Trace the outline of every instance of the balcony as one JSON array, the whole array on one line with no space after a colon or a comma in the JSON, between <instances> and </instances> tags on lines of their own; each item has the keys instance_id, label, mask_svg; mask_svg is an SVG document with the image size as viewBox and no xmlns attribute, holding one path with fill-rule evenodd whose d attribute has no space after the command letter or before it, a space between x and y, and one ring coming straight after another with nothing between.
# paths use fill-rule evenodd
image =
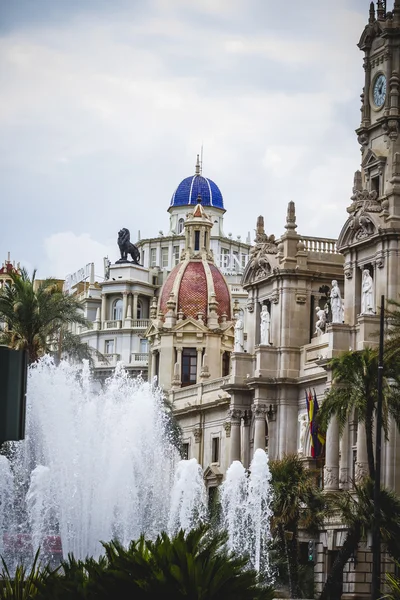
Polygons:
<instances>
[{"instance_id":1,"label":"balcony","mask_svg":"<svg viewBox=\"0 0 400 600\"><path fill-rule=\"evenodd\" d=\"M147 367L148 365L149 358L148 357L148 353L131 353L130 361L130 365L135 366Z\"/></svg>"}]
</instances>

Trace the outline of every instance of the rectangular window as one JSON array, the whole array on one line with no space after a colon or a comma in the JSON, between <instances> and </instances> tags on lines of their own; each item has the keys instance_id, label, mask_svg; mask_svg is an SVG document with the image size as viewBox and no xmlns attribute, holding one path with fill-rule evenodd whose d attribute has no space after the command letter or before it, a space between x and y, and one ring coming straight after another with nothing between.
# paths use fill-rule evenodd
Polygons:
<instances>
[{"instance_id":1,"label":"rectangular window","mask_svg":"<svg viewBox=\"0 0 400 600\"><path fill-rule=\"evenodd\" d=\"M105 340L105 354L113 354L114 352L114 340Z\"/></svg>"},{"instance_id":2,"label":"rectangular window","mask_svg":"<svg viewBox=\"0 0 400 600\"><path fill-rule=\"evenodd\" d=\"M182 446L182 459L184 460L188 460L189 458L189 443L183 443Z\"/></svg>"},{"instance_id":3,"label":"rectangular window","mask_svg":"<svg viewBox=\"0 0 400 600\"><path fill-rule=\"evenodd\" d=\"M182 368L181 377L182 387L190 385L195 384L197 380L197 350L194 348L184 348L182 352Z\"/></svg>"},{"instance_id":4,"label":"rectangular window","mask_svg":"<svg viewBox=\"0 0 400 600\"><path fill-rule=\"evenodd\" d=\"M174 246L173 249L173 255L174 265L176 265L179 263L180 255L180 250L179 246Z\"/></svg>"},{"instance_id":5,"label":"rectangular window","mask_svg":"<svg viewBox=\"0 0 400 600\"><path fill-rule=\"evenodd\" d=\"M151 248L150 253L150 266L152 267L157 265L157 249L155 248Z\"/></svg>"},{"instance_id":6,"label":"rectangular window","mask_svg":"<svg viewBox=\"0 0 400 600\"><path fill-rule=\"evenodd\" d=\"M233 271L239 270L241 270L237 268L240 267L238 251L233 251L232 261L232 265L231 267Z\"/></svg>"},{"instance_id":7,"label":"rectangular window","mask_svg":"<svg viewBox=\"0 0 400 600\"><path fill-rule=\"evenodd\" d=\"M194 249L195 251L199 251L200 249L200 231L196 230L195 229L195 234Z\"/></svg>"},{"instance_id":8,"label":"rectangular window","mask_svg":"<svg viewBox=\"0 0 400 600\"><path fill-rule=\"evenodd\" d=\"M169 248L167 247L163 247L161 250L161 263L162 268L167 268L168 266L169 260L168 262L169 254Z\"/></svg>"},{"instance_id":9,"label":"rectangular window","mask_svg":"<svg viewBox=\"0 0 400 600\"><path fill-rule=\"evenodd\" d=\"M142 250L141 263L144 267L145 265L145 251L144 249Z\"/></svg>"},{"instance_id":10,"label":"rectangular window","mask_svg":"<svg viewBox=\"0 0 400 600\"><path fill-rule=\"evenodd\" d=\"M222 248L221 251L220 264L220 268L225 269L229 268L229 250L227 249Z\"/></svg>"},{"instance_id":11,"label":"rectangular window","mask_svg":"<svg viewBox=\"0 0 400 600\"><path fill-rule=\"evenodd\" d=\"M376 191L379 197L380 193L380 183L379 174L378 176L372 177L371 180L371 191Z\"/></svg>"},{"instance_id":12,"label":"rectangular window","mask_svg":"<svg viewBox=\"0 0 400 600\"><path fill-rule=\"evenodd\" d=\"M141 339L140 342L140 353L148 353L148 340L146 339Z\"/></svg>"},{"instance_id":13,"label":"rectangular window","mask_svg":"<svg viewBox=\"0 0 400 600\"><path fill-rule=\"evenodd\" d=\"M245 268L246 264L247 255L243 254L241 254L241 262L242 268Z\"/></svg>"},{"instance_id":14,"label":"rectangular window","mask_svg":"<svg viewBox=\"0 0 400 600\"><path fill-rule=\"evenodd\" d=\"M211 462L214 463L218 463L219 461L219 443L220 441L218 437L214 437L213 439L212 437L212 458Z\"/></svg>"}]
</instances>

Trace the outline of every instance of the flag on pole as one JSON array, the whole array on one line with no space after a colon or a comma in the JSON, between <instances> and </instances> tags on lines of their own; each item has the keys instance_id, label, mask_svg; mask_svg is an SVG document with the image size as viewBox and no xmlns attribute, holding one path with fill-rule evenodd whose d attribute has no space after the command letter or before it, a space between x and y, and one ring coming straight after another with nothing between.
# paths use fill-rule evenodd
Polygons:
<instances>
[{"instance_id":1,"label":"flag on pole","mask_svg":"<svg viewBox=\"0 0 400 600\"><path fill-rule=\"evenodd\" d=\"M307 394L306 390L306 402L309 421L310 432L311 442L311 454L313 458L318 458L322 453L323 448L325 443L325 439L324 435L320 431L317 422L317 415L319 407L316 394L314 389L314 396L312 393L310 388Z\"/></svg>"}]
</instances>

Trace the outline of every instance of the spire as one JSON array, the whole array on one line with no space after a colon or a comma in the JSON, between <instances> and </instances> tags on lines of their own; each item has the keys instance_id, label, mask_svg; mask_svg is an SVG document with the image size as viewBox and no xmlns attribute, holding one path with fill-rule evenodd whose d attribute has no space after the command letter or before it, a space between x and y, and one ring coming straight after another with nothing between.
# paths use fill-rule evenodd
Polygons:
<instances>
[{"instance_id":1,"label":"spire","mask_svg":"<svg viewBox=\"0 0 400 600\"><path fill-rule=\"evenodd\" d=\"M375 9L374 2L372 2L370 3L369 18L369 24L374 23L375 19Z\"/></svg>"},{"instance_id":2,"label":"spire","mask_svg":"<svg viewBox=\"0 0 400 600\"><path fill-rule=\"evenodd\" d=\"M195 175L201 175L201 165L198 153L197 155L197 159L195 169Z\"/></svg>"},{"instance_id":3,"label":"spire","mask_svg":"<svg viewBox=\"0 0 400 600\"><path fill-rule=\"evenodd\" d=\"M385 4L386 4L385 0L377 0L377 19L380 20L384 20L386 16L386 8Z\"/></svg>"},{"instance_id":4,"label":"spire","mask_svg":"<svg viewBox=\"0 0 400 600\"><path fill-rule=\"evenodd\" d=\"M289 230L293 230L297 227L296 223L295 204L292 200L288 204L286 222L285 228Z\"/></svg>"}]
</instances>

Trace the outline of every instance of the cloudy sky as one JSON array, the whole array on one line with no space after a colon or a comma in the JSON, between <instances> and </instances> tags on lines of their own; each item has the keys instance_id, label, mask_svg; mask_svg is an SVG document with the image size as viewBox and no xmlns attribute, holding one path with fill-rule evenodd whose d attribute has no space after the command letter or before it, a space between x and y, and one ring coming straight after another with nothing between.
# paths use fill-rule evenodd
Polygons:
<instances>
[{"instance_id":1,"label":"cloudy sky","mask_svg":"<svg viewBox=\"0 0 400 600\"><path fill-rule=\"evenodd\" d=\"M97 273L102 275L102 256L118 259L116 236L120 227L128 227L135 239L139 229L142 237L156 236L160 230L168 231L168 204L180 180L194 173L196 154L204 147L204 174L217 182L223 194L226 209L225 232L245 236L254 229L257 216L263 213L267 232L282 235L288 200L296 202L298 232L336 238L345 219L354 173L360 163L360 153L354 130L359 124L363 79L362 56L356 45L368 16L369 0L284 0L66 0L0 0L0 200L2 211L2 235L0 239L0 261L11 251L12 258L31 269L37 267L40 275L62 277L94 259Z\"/></svg>"}]
</instances>

